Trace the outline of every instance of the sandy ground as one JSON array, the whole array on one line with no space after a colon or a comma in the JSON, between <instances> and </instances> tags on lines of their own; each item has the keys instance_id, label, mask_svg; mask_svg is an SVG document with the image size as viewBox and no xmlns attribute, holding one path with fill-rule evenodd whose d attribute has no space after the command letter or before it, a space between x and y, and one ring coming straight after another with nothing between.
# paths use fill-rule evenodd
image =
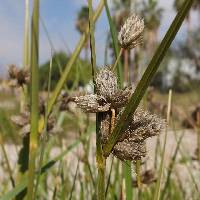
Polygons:
<instances>
[{"instance_id":1,"label":"sandy ground","mask_svg":"<svg viewBox=\"0 0 200 200\"><path fill-rule=\"evenodd\" d=\"M177 145L177 140L176 142L175 135L178 139L183 133L184 135L180 146L181 152L179 152L177 156L176 163L173 173L173 177L179 178L183 181L186 188L191 188L191 176L189 173L188 168L192 168L192 173L198 186L200 191L200 163L197 161L188 162L184 163L180 161L186 159L191 159L194 155L195 150L197 146L197 135L190 130L177 131L176 134L172 131L169 130L167 137L166 152L164 161L165 167L168 167ZM77 155L81 156L83 150L80 145L65 156L64 159L66 161L68 168L66 169L71 169L71 172L68 172L74 174L76 169L77 163ZM147 145L147 158L146 156L147 165L146 165L148 169L152 169L154 165L155 153L155 149L157 138L155 137L148 140ZM15 145L8 144L5 147L9 160L12 169L16 172L17 166L16 168L17 150L20 148L16 149ZM5 184L8 180L8 175L5 171L6 167L5 160L1 149L0 154L0 181L1 185ZM89 161L95 164L95 147L96 146L92 145ZM53 158L61 152L61 148L56 147L51 150L50 158ZM160 139L162 146L164 139L164 134L161 134ZM93 133L91 141L95 145L95 135ZM80 172L83 168L83 165L78 167ZM62 145L65 147L68 145ZM0 194L2 192L0 188Z\"/></svg>"}]
</instances>

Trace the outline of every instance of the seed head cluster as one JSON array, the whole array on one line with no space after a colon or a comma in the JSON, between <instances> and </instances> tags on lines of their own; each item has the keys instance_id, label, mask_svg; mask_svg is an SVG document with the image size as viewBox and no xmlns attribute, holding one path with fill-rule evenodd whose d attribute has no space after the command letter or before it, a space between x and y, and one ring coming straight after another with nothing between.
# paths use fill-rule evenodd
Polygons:
<instances>
[{"instance_id":1,"label":"seed head cluster","mask_svg":"<svg viewBox=\"0 0 200 200\"><path fill-rule=\"evenodd\" d=\"M134 14L133 14L126 20L123 26L122 26L120 31L118 35L118 40L120 44L121 48L127 49L131 49L142 43L143 38L144 24L144 20L142 19L138 16Z\"/></svg>"},{"instance_id":2,"label":"seed head cluster","mask_svg":"<svg viewBox=\"0 0 200 200\"><path fill-rule=\"evenodd\" d=\"M23 86L24 84L28 84L30 81L30 75L28 71L29 70L24 69L20 69L18 68L14 65L10 65L9 68L8 72L9 74L9 78L10 78L12 82L11 82L13 86Z\"/></svg>"},{"instance_id":3,"label":"seed head cluster","mask_svg":"<svg viewBox=\"0 0 200 200\"><path fill-rule=\"evenodd\" d=\"M131 87L129 88L125 88L124 90L120 90L117 85L117 78L113 72L111 71L109 67L104 67L106 68L101 69L97 75L96 80L96 94L92 94L76 97L75 96L75 101L79 107L83 109L86 112L96 113L97 112L105 112L110 110L111 109L115 109L122 108L127 103L131 93L132 89Z\"/></svg>"},{"instance_id":4,"label":"seed head cluster","mask_svg":"<svg viewBox=\"0 0 200 200\"><path fill-rule=\"evenodd\" d=\"M126 105L130 97L133 92L133 87L126 88L122 90L118 88L117 83L117 78L115 74L111 71L109 67L105 67L100 70L96 77L96 94L92 94L83 96L75 97L75 101L80 108L87 112L94 112L92 113L102 112L102 117L100 121L101 139L102 145L105 145L108 141L109 136L111 133L111 122L112 114L111 110L114 109L116 114L115 126L119 119L123 111L124 106ZM113 148L112 154L121 160L136 160L140 159L146 155L146 149L145 140L150 137L157 135L160 133L163 127L164 121L155 115L151 114L150 113L139 108L131 117L130 121L121 134L117 142Z\"/></svg>"},{"instance_id":5,"label":"seed head cluster","mask_svg":"<svg viewBox=\"0 0 200 200\"><path fill-rule=\"evenodd\" d=\"M22 137L24 137L29 134L30 134L30 106L26 106L25 110L18 115L15 115L11 116L11 120L14 124L20 128L19 132ZM55 118L53 116L49 116L47 123L47 130L49 134L53 133L55 125ZM44 99L40 98L39 99L39 113L41 118L43 116L44 119L45 111L45 103Z\"/></svg>"}]
</instances>

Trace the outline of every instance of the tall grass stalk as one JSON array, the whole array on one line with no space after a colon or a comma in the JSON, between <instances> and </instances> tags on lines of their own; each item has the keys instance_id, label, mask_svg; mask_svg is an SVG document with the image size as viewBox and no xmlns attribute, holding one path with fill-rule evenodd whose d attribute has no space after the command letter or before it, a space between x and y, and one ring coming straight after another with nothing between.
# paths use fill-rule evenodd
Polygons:
<instances>
[{"instance_id":1,"label":"tall grass stalk","mask_svg":"<svg viewBox=\"0 0 200 200\"><path fill-rule=\"evenodd\" d=\"M104 200L105 198L105 176L106 160L103 155L102 147L101 143L100 128L99 129L100 125L101 118L99 116L102 114L98 113L96 115L96 159L98 171L97 182L97 199L100 200ZM94 21L92 4L92 0L88 0L89 10L89 26L90 40L91 58L92 72L94 87L96 91L95 81L96 63L95 45L94 32Z\"/></svg>"},{"instance_id":2,"label":"tall grass stalk","mask_svg":"<svg viewBox=\"0 0 200 200\"><path fill-rule=\"evenodd\" d=\"M38 145L38 135L39 107L38 109L39 105L38 106L39 100L39 78L38 74L39 62L39 14L39 0L34 0L32 19L31 30L31 130L30 134L29 155L29 161L28 182L28 189L27 198L28 200L32 200L33 198L35 171L35 164Z\"/></svg>"},{"instance_id":3,"label":"tall grass stalk","mask_svg":"<svg viewBox=\"0 0 200 200\"><path fill-rule=\"evenodd\" d=\"M118 139L119 134L122 132L124 127L128 124L131 119L132 114L134 113L137 108L149 85L158 68L164 57L171 44L177 33L188 12L192 5L193 1L194 0L189 0L185 1L180 10L177 14L166 34L158 48L155 53L149 65L145 71L141 79L136 88L119 120L112 133L109 137L107 142L104 147L104 153L108 155L111 151L113 147Z\"/></svg>"},{"instance_id":4,"label":"tall grass stalk","mask_svg":"<svg viewBox=\"0 0 200 200\"><path fill-rule=\"evenodd\" d=\"M12 186L13 187L15 187L15 181L13 177L13 173L10 165L9 158L8 156L4 145L5 143L2 136L2 134L0 131L0 144L2 151L3 155L5 159L6 166L9 176Z\"/></svg>"},{"instance_id":5,"label":"tall grass stalk","mask_svg":"<svg viewBox=\"0 0 200 200\"><path fill-rule=\"evenodd\" d=\"M24 33L24 41L23 58L23 66L26 68L28 68L30 63L30 0L25 0L25 16Z\"/></svg>"},{"instance_id":6,"label":"tall grass stalk","mask_svg":"<svg viewBox=\"0 0 200 200\"><path fill-rule=\"evenodd\" d=\"M52 110L53 106L55 103L60 93L62 88L65 84L66 80L73 65L80 53L82 48L83 48L87 39L89 32L89 26L86 31L80 39L77 45L68 62L63 72L61 77L58 82L53 92L51 97L50 98L49 104L47 112L48 116ZM94 12L93 20L95 23L101 13L103 8L104 3L103 0L101 0L97 8Z\"/></svg>"},{"instance_id":7,"label":"tall grass stalk","mask_svg":"<svg viewBox=\"0 0 200 200\"><path fill-rule=\"evenodd\" d=\"M200 112L197 112L197 158L200 162Z\"/></svg>"},{"instance_id":8,"label":"tall grass stalk","mask_svg":"<svg viewBox=\"0 0 200 200\"><path fill-rule=\"evenodd\" d=\"M161 162L159 170L158 179L156 185L155 193L154 196L154 200L159 200L160 198L161 182L162 180L164 167L165 153L167 138L168 127L170 120L171 107L172 95L172 90L170 90L169 93L168 100L167 115L166 130L165 128L164 144L163 149L161 157Z\"/></svg>"},{"instance_id":9,"label":"tall grass stalk","mask_svg":"<svg viewBox=\"0 0 200 200\"><path fill-rule=\"evenodd\" d=\"M25 0L25 13L24 30L24 37L23 54L23 66L26 70L27 69L30 67L30 0ZM23 86L23 87L20 92L21 94L20 105L20 109L22 113L24 110L28 95L28 91L27 86Z\"/></svg>"},{"instance_id":10,"label":"tall grass stalk","mask_svg":"<svg viewBox=\"0 0 200 200\"><path fill-rule=\"evenodd\" d=\"M182 134L178 140L176 147L176 148L173 155L170 163L168 168L166 181L164 186L163 189L162 193L161 194L161 200L162 198L163 200L166 193L168 187L169 189L171 175L174 168L175 163L176 159L180 146L181 142L183 138L184 134Z\"/></svg>"},{"instance_id":11,"label":"tall grass stalk","mask_svg":"<svg viewBox=\"0 0 200 200\"><path fill-rule=\"evenodd\" d=\"M48 82L47 99L46 109L45 113L44 126L44 130L41 137L42 137L41 143L40 146L40 152L38 169L39 173L37 175L35 190L34 194L36 199L37 194L37 190L40 182L40 178L42 166L43 164L44 154L45 150L46 140L48 136L47 127L48 120L47 111L49 100L50 91L51 87L51 82L52 66L53 59L52 50L51 52L51 58L49 67Z\"/></svg>"},{"instance_id":12,"label":"tall grass stalk","mask_svg":"<svg viewBox=\"0 0 200 200\"><path fill-rule=\"evenodd\" d=\"M25 0L25 11L24 30L24 36L23 55L23 66L25 69L29 69L30 67L30 0ZM23 145L20 151L18 160L19 166L18 164L17 182L21 182L26 172L27 172L29 155L28 151L29 147L29 135L27 135L22 139L23 141L22 143ZM21 95L20 102L20 111L23 112L24 112L25 108L26 103L27 105L28 99L28 88L25 84L24 86L20 88L20 97ZM17 196L16 200L23 199L25 195L25 191L23 192Z\"/></svg>"},{"instance_id":13,"label":"tall grass stalk","mask_svg":"<svg viewBox=\"0 0 200 200\"><path fill-rule=\"evenodd\" d=\"M117 31L112 19L108 5L107 0L104 0L104 3L105 7L108 20L110 28L111 35L112 39L113 49L114 47L114 52L116 60L115 65L114 63L113 70L116 68L117 65L117 73L119 81L119 84L121 88L123 85L123 80L122 65L120 59L122 51L122 49L120 50L118 43L117 35Z\"/></svg>"}]
</instances>

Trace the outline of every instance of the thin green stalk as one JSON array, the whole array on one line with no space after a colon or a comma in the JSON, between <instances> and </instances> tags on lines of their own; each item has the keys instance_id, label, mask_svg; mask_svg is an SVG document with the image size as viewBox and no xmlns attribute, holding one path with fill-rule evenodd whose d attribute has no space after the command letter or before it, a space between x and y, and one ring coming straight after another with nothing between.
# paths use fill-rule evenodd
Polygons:
<instances>
[{"instance_id":1,"label":"thin green stalk","mask_svg":"<svg viewBox=\"0 0 200 200\"><path fill-rule=\"evenodd\" d=\"M24 69L29 69L30 67L30 0L25 0L25 14L24 31L24 38L23 55L23 65ZM23 86L25 87L21 88L20 95L21 95L20 104L20 111L23 112L24 110L28 95L28 90L27 86ZM22 175L24 174L20 172L20 174Z\"/></svg>"},{"instance_id":2,"label":"thin green stalk","mask_svg":"<svg viewBox=\"0 0 200 200\"><path fill-rule=\"evenodd\" d=\"M99 113L97 113L96 116L96 159L98 171L97 184L97 200L104 200L105 198L105 178L106 160L104 156L103 157L102 145L101 145L100 126L101 118ZM92 69L93 81L95 89L96 91L95 81L96 63L95 47L94 30L94 19L92 5L92 0L88 0L89 10L89 26L90 40L91 58Z\"/></svg>"},{"instance_id":3,"label":"thin green stalk","mask_svg":"<svg viewBox=\"0 0 200 200\"><path fill-rule=\"evenodd\" d=\"M78 162L75 174L72 187L70 193L70 195L69 200L73 199L72 198L72 195L75 188L75 184L78 172L79 164L79 159Z\"/></svg>"},{"instance_id":4,"label":"thin green stalk","mask_svg":"<svg viewBox=\"0 0 200 200\"><path fill-rule=\"evenodd\" d=\"M53 43L48 30L47 29L47 28L44 21L40 15L40 21L43 29L47 37L49 43L51 47L53 53L57 52L56 51L56 50ZM60 61L58 57L56 56L55 55L55 60L59 70L60 76L62 73L62 66Z\"/></svg>"},{"instance_id":5,"label":"thin green stalk","mask_svg":"<svg viewBox=\"0 0 200 200\"><path fill-rule=\"evenodd\" d=\"M160 198L161 182L163 176L164 164L165 157L165 153L167 138L168 127L170 119L171 107L172 92L170 89L168 99L167 117L166 128L165 130L164 143L163 149L161 157L161 163L160 165L158 179L156 184L156 188L155 192L154 197L153 199L155 200L159 200Z\"/></svg>"},{"instance_id":6,"label":"thin green stalk","mask_svg":"<svg viewBox=\"0 0 200 200\"><path fill-rule=\"evenodd\" d=\"M23 56L23 67L28 70L30 67L30 0L25 0L25 11L24 30L24 37ZM23 178L28 169L28 163L29 155L28 151L29 147L29 137L28 135L24 137L23 136L22 143L23 145L20 151L18 159L18 171L17 175L16 182L21 182L21 181ZM20 88L20 111L23 112L24 112L25 106L27 104L28 100L28 88L25 84L24 86ZM19 194L16 198L16 200L23 199L26 193L24 190L23 192Z\"/></svg>"},{"instance_id":7,"label":"thin green stalk","mask_svg":"<svg viewBox=\"0 0 200 200\"><path fill-rule=\"evenodd\" d=\"M110 185L111 174L113 166L114 157L112 157L111 165L108 178L106 186L105 197L107 197L109 185Z\"/></svg>"},{"instance_id":8,"label":"thin green stalk","mask_svg":"<svg viewBox=\"0 0 200 200\"><path fill-rule=\"evenodd\" d=\"M109 136L108 141L105 145L104 148L104 152L107 156L110 153L113 147L117 141L120 133L122 132L124 127L130 122L132 114L134 113L138 106L148 87L157 70L165 55L170 46L187 14L192 5L193 1L194 0L187 0L183 5L180 10L177 14L175 18L165 36L155 53L149 65L145 71L133 94L130 99L121 116L111 135Z\"/></svg>"},{"instance_id":9,"label":"thin green stalk","mask_svg":"<svg viewBox=\"0 0 200 200\"><path fill-rule=\"evenodd\" d=\"M3 133L0 133L0 142L1 147L5 160L5 161L7 168L10 179L12 186L13 187L15 187L15 181L12 174L13 174L10 164L8 156L6 150L4 146L5 142L4 144L3 137L1 135Z\"/></svg>"},{"instance_id":10,"label":"thin green stalk","mask_svg":"<svg viewBox=\"0 0 200 200\"><path fill-rule=\"evenodd\" d=\"M197 112L197 158L200 162L200 112Z\"/></svg>"},{"instance_id":11,"label":"thin green stalk","mask_svg":"<svg viewBox=\"0 0 200 200\"><path fill-rule=\"evenodd\" d=\"M123 48L121 48L118 55L116 60L113 66L112 67L112 71L114 72L117 65L119 61L123 51Z\"/></svg>"},{"instance_id":12,"label":"thin green stalk","mask_svg":"<svg viewBox=\"0 0 200 200\"><path fill-rule=\"evenodd\" d=\"M175 163L176 159L179 149L181 142L183 138L184 134L182 134L177 143L175 151L172 157L171 161L169 165L168 173L167 174L167 178L165 183L164 188L161 194L161 199L164 199L164 197L166 193L166 191L170 183L170 180L171 176Z\"/></svg>"},{"instance_id":13,"label":"thin green stalk","mask_svg":"<svg viewBox=\"0 0 200 200\"><path fill-rule=\"evenodd\" d=\"M117 35L117 31L112 19L108 5L107 0L104 0L104 3L107 16L110 28L110 30L112 38L112 42L114 50L116 60L118 60L117 65L117 73L119 81L119 84L121 88L123 85L123 78L122 65L119 58L120 58L120 49L118 43Z\"/></svg>"},{"instance_id":14,"label":"thin green stalk","mask_svg":"<svg viewBox=\"0 0 200 200\"><path fill-rule=\"evenodd\" d=\"M26 68L31 67L29 66L30 62L30 11L29 13L30 9L30 0L25 0L25 17L24 34L24 42L23 59L23 67Z\"/></svg>"},{"instance_id":15,"label":"thin green stalk","mask_svg":"<svg viewBox=\"0 0 200 200\"><path fill-rule=\"evenodd\" d=\"M141 179L141 171L140 173L141 167L141 160L136 160L136 176L138 189L140 192L142 184Z\"/></svg>"},{"instance_id":16,"label":"thin green stalk","mask_svg":"<svg viewBox=\"0 0 200 200\"><path fill-rule=\"evenodd\" d=\"M30 134L29 155L29 162L28 181L28 185L27 200L32 200L33 198L34 185L35 171L35 166L36 156L38 145L38 133L39 107L38 103L39 101L39 78L38 74L39 68L39 20L39 0L34 0L33 11L32 20L31 41L31 130Z\"/></svg>"},{"instance_id":17,"label":"thin green stalk","mask_svg":"<svg viewBox=\"0 0 200 200\"><path fill-rule=\"evenodd\" d=\"M199 192L198 184L196 183L194 174L192 173L192 169L188 164L188 162L185 162L185 165L189 175L190 175L190 177L195 188L195 189L198 193L200 196L200 190ZM192 161L190 157L187 155L186 154L184 151L184 147L183 150L180 145L179 152L181 156L181 160L187 160ZM177 139L178 140L177 136L176 135L177 135L175 132L174 136L175 134L176 143L177 141L178 143ZM173 122L173 126L174 126L174 122L172 121ZM176 132L175 127L174 130Z\"/></svg>"},{"instance_id":18,"label":"thin green stalk","mask_svg":"<svg viewBox=\"0 0 200 200\"><path fill-rule=\"evenodd\" d=\"M47 111L49 100L50 91L51 87L51 80L52 68L53 56L51 52L51 58L49 67L48 82L47 99L46 109L45 114L44 125L44 129L43 133L41 137L42 137L40 150L39 167L38 165L39 169L39 172L37 176L35 190L34 194L36 199L37 194L37 190L40 182L41 169L43 164L44 155L46 143L46 138L48 137L47 134L48 134L47 129L48 120Z\"/></svg>"},{"instance_id":19,"label":"thin green stalk","mask_svg":"<svg viewBox=\"0 0 200 200\"><path fill-rule=\"evenodd\" d=\"M47 112L48 116L51 113L53 106L57 99L63 86L65 85L66 81L66 80L73 65L80 53L82 48L83 48L87 39L89 32L89 28L87 28L86 32L83 34L78 43L66 66L63 72L61 77L58 82L53 92L51 97L50 98L49 104ZM103 8L103 0L101 0L95 12L93 20L95 23L101 13Z\"/></svg>"},{"instance_id":20,"label":"thin green stalk","mask_svg":"<svg viewBox=\"0 0 200 200\"><path fill-rule=\"evenodd\" d=\"M125 179L125 188L126 196L126 200L132 200L133 198L133 194L132 179L131 164L131 162L130 162L123 163L123 167L122 165L123 169L124 175L123 175Z\"/></svg>"},{"instance_id":21,"label":"thin green stalk","mask_svg":"<svg viewBox=\"0 0 200 200\"><path fill-rule=\"evenodd\" d=\"M93 82L95 86L96 67L96 61L95 46L94 30L94 20L92 4L92 0L88 0L89 14L89 30L90 40L91 60L92 70Z\"/></svg>"}]
</instances>

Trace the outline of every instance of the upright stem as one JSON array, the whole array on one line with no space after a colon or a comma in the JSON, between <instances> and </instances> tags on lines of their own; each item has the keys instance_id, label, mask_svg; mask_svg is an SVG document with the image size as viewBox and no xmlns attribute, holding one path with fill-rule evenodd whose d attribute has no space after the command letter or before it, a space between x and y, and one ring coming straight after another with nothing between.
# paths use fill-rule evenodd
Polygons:
<instances>
[{"instance_id":1,"label":"upright stem","mask_svg":"<svg viewBox=\"0 0 200 200\"><path fill-rule=\"evenodd\" d=\"M136 175L138 190L140 191L142 185L141 178L140 168L141 166L141 160L136 160Z\"/></svg>"},{"instance_id":2,"label":"upright stem","mask_svg":"<svg viewBox=\"0 0 200 200\"><path fill-rule=\"evenodd\" d=\"M197 112L197 136L198 140L197 147L197 157L200 162L200 112Z\"/></svg>"},{"instance_id":3,"label":"upright stem","mask_svg":"<svg viewBox=\"0 0 200 200\"><path fill-rule=\"evenodd\" d=\"M97 182L97 200L105 200L105 173L106 163L106 159L103 155L103 152L101 143L101 139L100 124L102 120L102 115L104 115L104 113L97 113L96 124L96 159L98 171Z\"/></svg>"},{"instance_id":4,"label":"upright stem","mask_svg":"<svg viewBox=\"0 0 200 200\"><path fill-rule=\"evenodd\" d=\"M32 200L33 198L34 185L35 171L35 163L38 144L37 137L38 139L38 124L39 114L38 104L39 100L38 96L39 92L39 88L38 80L39 82L38 75L38 63L39 45L38 47L39 41L39 0L34 0L33 11L32 20L31 41L31 130L30 134L29 153L30 153L29 158L29 162L28 183L28 189L27 200Z\"/></svg>"},{"instance_id":5,"label":"upright stem","mask_svg":"<svg viewBox=\"0 0 200 200\"><path fill-rule=\"evenodd\" d=\"M100 200L105 200L105 172L106 160L103 154L101 142L101 134L100 125L102 118L103 113L97 113L96 116L96 159L98 171L97 182L97 199ZM92 72L94 87L95 91L96 89L95 81L96 71L96 60L95 47L94 28L94 20L92 4L92 0L88 0L89 10L89 26L90 42L91 58Z\"/></svg>"},{"instance_id":6,"label":"upright stem","mask_svg":"<svg viewBox=\"0 0 200 200\"><path fill-rule=\"evenodd\" d=\"M116 60L112 68L112 71L115 71L115 69L118 63L123 51L123 48L121 48Z\"/></svg>"},{"instance_id":7,"label":"upright stem","mask_svg":"<svg viewBox=\"0 0 200 200\"><path fill-rule=\"evenodd\" d=\"M165 153L167 138L168 127L167 125L169 125L170 118L171 108L172 94L172 90L170 90L169 93L168 99L167 116L167 121L165 132L164 140L164 144L162 153L161 158L161 162L159 170L159 175L157 176L159 176L156 186L155 194L153 199L155 200L159 200L160 198L161 182L163 175L164 165L165 157Z\"/></svg>"}]
</instances>

